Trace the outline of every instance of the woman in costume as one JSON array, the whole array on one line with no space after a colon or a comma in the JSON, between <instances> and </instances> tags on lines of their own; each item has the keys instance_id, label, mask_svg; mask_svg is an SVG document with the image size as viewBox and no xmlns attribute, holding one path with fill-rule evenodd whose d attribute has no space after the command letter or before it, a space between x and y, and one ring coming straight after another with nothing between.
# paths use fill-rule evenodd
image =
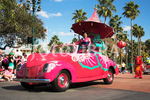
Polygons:
<instances>
[{"instance_id":1,"label":"woman in costume","mask_svg":"<svg viewBox=\"0 0 150 100\"><path fill-rule=\"evenodd\" d=\"M91 44L91 40L88 36L87 38L88 33L85 31L83 31L82 34L83 38L79 40L79 41L74 44L79 45L79 51L77 52L82 53L86 53L89 45Z\"/></svg>"}]
</instances>

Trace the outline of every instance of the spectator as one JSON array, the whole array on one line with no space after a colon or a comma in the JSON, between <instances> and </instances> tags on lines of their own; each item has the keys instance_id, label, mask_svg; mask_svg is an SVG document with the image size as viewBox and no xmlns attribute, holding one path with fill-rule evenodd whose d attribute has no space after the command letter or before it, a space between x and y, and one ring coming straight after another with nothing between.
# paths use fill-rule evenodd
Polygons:
<instances>
[{"instance_id":1,"label":"spectator","mask_svg":"<svg viewBox=\"0 0 150 100\"><path fill-rule=\"evenodd\" d=\"M2 57L3 52L4 51L0 50L0 68L2 68L2 64L3 56Z\"/></svg>"},{"instance_id":2,"label":"spectator","mask_svg":"<svg viewBox=\"0 0 150 100\"><path fill-rule=\"evenodd\" d=\"M3 52L4 51L0 50L0 59L1 57L0 61L2 58L2 56Z\"/></svg>"},{"instance_id":3,"label":"spectator","mask_svg":"<svg viewBox=\"0 0 150 100\"><path fill-rule=\"evenodd\" d=\"M119 72L121 73L122 72L122 68L120 64L119 65Z\"/></svg>"},{"instance_id":4,"label":"spectator","mask_svg":"<svg viewBox=\"0 0 150 100\"><path fill-rule=\"evenodd\" d=\"M21 64L22 60L21 62L21 58L20 60L17 60L16 65L14 70L14 74L16 74L16 69L19 64Z\"/></svg>"},{"instance_id":5,"label":"spectator","mask_svg":"<svg viewBox=\"0 0 150 100\"><path fill-rule=\"evenodd\" d=\"M14 71L15 68L14 63L14 56L13 58L14 54L11 52L10 51L9 62L9 67L12 67Z\"/></svg>"},{"instance_id":6,"label":"spectator","mask_svg":"<svg viewBox=\"0 0 150 100\"><path fill-rule=\"evenodd\" d=\"M27 62L27 55L25 53L22 58L23 63L24 62Z\"/></svg>"},{"instance_id":7,"label":"spectator","mask_svg":"<svg viewBox=\"0 0 150 100\"><path fill-rule=\"evenodd\" d=\"M12 81L13 77L13 73L12 75L13 71L13 67L10 67L9 65L8 70L5 70L4 74L3 74L5 79L7 80L5 81Z\"/></svg>"},{"instance_id":8,"label":"spectator","mask_svg":"<svg viewBox=\"0 0 150 100\"><path fill-rule=\"evenodd\" d=\"M18 60L21 60L22 62L22 56L19 55L19 57L18 55L14 63L15 67L17 64Z\"/></svg>"},{"instance_id":9,"label":"spectator","mask_svg":"<svg viewBox=\"0 0 150 100\"><path fill-rule=\"evenodd\" d=\"M121 64L122 68L122 72L124 75L125 67L125 63L124 62Z\"/></svg>"},{"instance_id":10,"label":"spectator","mask_svg":"<svg viewBox=\"0 0 150 100\"><path fill-rule=\"evenodd\" d=\"M3 66L5 70L9 70L8 69L9 64L8 55L5 54L4 57L2 64L2 66Z\"/></svg>"},{"instance_id":11,"label":"spectator","mask_svg":"<svg viewBox=\"0 0 150 100\"><path fill-rule=\"evenodd\" d=\"M132 73L132 70L133 64L128 65L130 66L129 69L130 69L130 73Z\"/></svg>"},{"instance_id":12,"label":"spectator","mask_svg":"<svg viewBox=\"0 0 150 100\"><path fill-rule=\"evenodd\" d=\"M5 81L3 78L2 80L3 76L3 69L0 69L0 81Z\"/></svg>"}]
</instances>

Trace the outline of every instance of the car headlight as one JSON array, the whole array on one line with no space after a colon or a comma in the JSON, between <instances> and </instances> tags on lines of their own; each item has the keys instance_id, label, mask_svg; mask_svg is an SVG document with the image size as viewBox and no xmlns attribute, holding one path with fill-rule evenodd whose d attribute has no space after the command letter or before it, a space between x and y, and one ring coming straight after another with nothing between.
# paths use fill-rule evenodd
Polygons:
<instances>
[{"instance_id":1,"label":"car headlight","mask_svg":"<svg viewBox=\"0 0 150 100\"><path fill-rule=\"evenodd\" d=\"M16 72L20 71L20 70L22 66L20 63L18 66L17 64Z\"/></svg>"},{"instance_id":2,"label":"car headlight","mask_svg":"<svg viewBox=\"0 0 150 100\"><path fill-rule=\"evenodd\" d=\"M50 64L46 63L43 68L43 73L46 73L48 69L49 65Z\"/></svg>"}]
</instances>

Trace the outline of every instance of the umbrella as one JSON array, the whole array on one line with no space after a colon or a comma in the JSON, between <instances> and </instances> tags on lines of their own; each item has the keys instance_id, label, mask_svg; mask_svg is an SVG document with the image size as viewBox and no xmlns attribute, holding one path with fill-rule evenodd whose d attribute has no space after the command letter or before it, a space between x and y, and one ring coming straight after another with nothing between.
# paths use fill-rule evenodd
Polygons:
<instances>
[{"instance_id":1,"label":"umbrella","mask_svg":"<svg viewBox=\"0 0 150 100\"><path fill-rule=\"evenodd\" d=\"M104 23L101 23L98 18L97 13L97 8L95 8L95 10L93 14L89 19L85 21L81 21L74 24L73 23L71 29L76 33L80 35L82 35L83 30L88 32L89 33L95 33L100 35L101 37L100 36L101 39L105 38L110 37L114 34L113 30L114 29L110 27Z\"/></svg>"}]
</instances>

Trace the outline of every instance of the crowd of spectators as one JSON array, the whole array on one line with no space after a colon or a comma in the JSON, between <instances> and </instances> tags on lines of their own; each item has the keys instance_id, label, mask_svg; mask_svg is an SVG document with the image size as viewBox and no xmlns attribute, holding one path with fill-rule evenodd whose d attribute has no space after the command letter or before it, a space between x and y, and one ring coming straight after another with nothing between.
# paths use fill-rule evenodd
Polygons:
<instances>
[{"instance_id":1,"label":"crowd of spectators","mask_svg":"<svg viewBox=\"0 0 150 100\"><path fill-rule=\"evenodd\" d=\"M23 55L24 56L19 55L15 55L15 52L13 51L8 54L4 54L3 56L3 52L4 51L0 50L0 81L13 81L11 80L15 77L16 73L16 68L18 64L21 64L21 62L26 62L27 60L27 56L24 52Z\"/></svg>"}]
</instances>

